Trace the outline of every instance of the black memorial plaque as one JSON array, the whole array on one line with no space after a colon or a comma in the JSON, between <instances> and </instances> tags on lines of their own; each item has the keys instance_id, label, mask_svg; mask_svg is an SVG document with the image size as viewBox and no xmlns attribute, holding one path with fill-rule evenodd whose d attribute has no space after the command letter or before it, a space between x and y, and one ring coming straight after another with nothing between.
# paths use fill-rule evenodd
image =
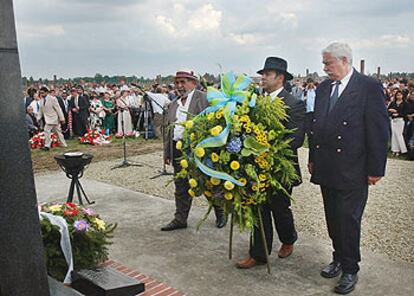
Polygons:
<instances>
[{"instance_id":1,"label":"black memorial plaque","mask_svg":"<svg viewBox=\"0 0 414 296\"><path fill-rule=\"evenodd\" d=\"M133 279L110 268L103 267L96 270L81 270L72 272L72 288L73 288L87 296L134 296L140 293L144 292L145 288L144 284L135 279Z\"/></svg>"}]
</instances>

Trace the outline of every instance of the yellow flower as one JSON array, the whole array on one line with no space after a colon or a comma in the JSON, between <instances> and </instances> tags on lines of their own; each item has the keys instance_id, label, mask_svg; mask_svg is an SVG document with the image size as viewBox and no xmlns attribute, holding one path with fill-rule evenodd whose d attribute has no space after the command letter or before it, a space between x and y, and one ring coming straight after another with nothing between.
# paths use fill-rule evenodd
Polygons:
<instances>
[{"instance_id":1,"label":"yellow flower","mask_svg":"<svg viewBox=\"0 0 414 296\"><path fill-rule=\"evenodd\" d=\"M106 229L105 227L106 225L104 221L98 218L95 218L94 221L93 221L96 226L97 226L98 230L100 230L104 231Z\"/></svg>"},{"instance_id":2,"label":"yellow flower","mask_svg":"<svg viewBox=\"0 0 414 296\"><path fill-rule=\"evenodd\" d=\"M53 205L49 207L49 210L53 213L55 213L62 210L62 205Z\"/></svg>"},{"instance_id":3,"label":"yellow flower","mask_svg":"<svg viewBox=\"0 0 414 296\"><path fill-rule=\"evenodd\" d=\"M195 193L191 188L190 190L189 188L188 193L190 196L191 197L195 197Z\"/></svg>"},{"instance_id":4,"label":"yellow flower","mask_svg":"<svg viewBox=\"0 0 414 296\"><path fill-rule=\"evenodd\" d=\"M240 121L243 122L250 122L250 119L248 115L244 115L240 117Z\"/></svg>"},{"instance_id":5,"label":"yellow flower","mask_svg":"<svg viewBox=\"0 0 414 296\"><path fill-rule=\"evenodd\" d=\"M215 162L219 161L219 155L217 153L213 152L211 155L211 159L214 163Z\"/></svg>"},{"instance_id":6,"label":"yellow flower","mask_svg":"<svg viewBox=\"0 0 414 296\"><path fill-rule=\"evenodd\" d=\"M193 178L191 178L188 182L191 188L194 188L198 186L198 184L197 180L196 180Z\"/></svg>"},{"instance_id":7,"label":"yellow flower","mask_svg":"<svg viewBox=\"0 0 414 296\"><path fill-rule=\"evenodd\" d=\"M245 129L247 133L251 133L251 128L247 128Z\"/></svg>"},{"instance_id":8,"label":"yellow flower","mask_svg":"<svg viewBox=\"0 0 414 296\"><path fill-rule=\"evenodd\" d=\"M176 145L176 149L179 150L183 149L182 148L182 142L181 141L177 141Z\"/></svg>"},{"instance_id":9,"label":"yellow flower","mask_svg":"<svg viewBox=\"0 0 414 296\"><path fill-rule=\"evenodd\" d=\"M235 185L231 182L229 181L225 181L224 184L225 189L229 190L229 191L234 189Z\"/></svg>"},{"instance_id":10,"label":"yellow flower","mask_svg":"<svg viewBox=\"0 0 414 296\"><path fill-rule=\"evenodd\" d=\"M196 137L195 133L191 133L190 138L191 141L194 141Z\"/></svg>"},{"instance_id":11,"label":"yellow flower","mask_svg":"<svg viewBox=\"0 0 414 296\"><path fill-rule=\"evenodd\" d=\"M189 120L185 122L185 128L187 129L191 129L193 126L193 121L191 120Z\"/></svg>"},{"instance_id":12,"label":"yellow flower","mask_svg":"<svg viewBox=\"0 0 414 296\"><path fill-rule=\"evenodd\" d=\"M238 181L242 183L244 185L248 184L247 183L247 180L244 178L240 178Z\"/></svg>"},{"instance_id":13,"label":"yellow flower","mask_svg":"<svg viewBox=\"0 0 414 296\"><path fill-rule=\"evenodd\" d=\"M195 155L200 158L201 158L205 155L205 151L204 148L200 147L198 148L196 148L195 151Z\"/></svg>"},{"instance_id":14,"label":"yellow flower","mask_svg":"<svg viewBox=\"0 0 414 296\"><path fill-rule=\"evenodd\" d=\"M216 112L215 116L217 120L218 119L221 119L223 115L221 112Z\"/></svg>"},{"instance_id":15,"label":"yellow flower","mask_svg":"<svg viewBox=\"0 0 414 296\"><path fill-rule=\"evenodd\" d=\"M253 192L254 191L258 191L256 190L258 189L256 184L255 183L252 187Z\"/></svg>"},{"instance_id":16,"label":"yellow flower","mask_svg":"<svg viewBox=\"0 0 414 296\"><path fill-rule=\"evenodd\" d=\"M259 174L259 180L261 181L265 181L267 179L265 174Z\"/></svg>"},{"instance_id":17,"label":"yellow flower","mask_svg":"<svg viewBox=\"0 0 414 296\"><path fill-rule=\"evenodd\" d=\"M214 119L215 115L213 112L212 113L208 113L207 115L207 119L210 121Z\"/></svg>"},{"instance_id":18,"label":"yellow flower","mask_svg":"<svg viewBox=\"0 0 414 296\"><path fill-rule=\"evenodd\" d=\"M238 161L232 161L230 164L231 169L234 170L238 170L240 167L240 165Z\"/></svg>"},{"instance_id":19,"label":"yellow flower","mask_svg":"<svg viewBox=\"0 0 414 296\"><path fill-rule=\"evenodd\" d=\"M218 136L223 129L222 126L218 125L216 127L212 128L210 132L212 136Z\"/></svg>"},{"instance_id":20,"label":"yellow flower","mask_svg":"<svg viewBox=\"0 0 414 296\"><path fill-rule=\"evenodd\" d=\"M212 193L209 191L204 191L204 195L207 197L212 197Z\"/></svg>"},{"instance_id":21,"label":"yellow flower","mask_svg":"<svg viewBox=\"0 0 414 296\"><path fill-rule=\"evenodd\" d=\"M237 121L238 119L239 121L239 116L238 115L234 115L233 119Z\"/></svg>"},{"instance_id":22,"label":"yellow flower","mask_svg":"<svg viewBox=\"0 0 414 296\"><path fill-rule=\"evenodd\" d=\"M221 181L219 181L221 180L213 177L211 178L210 179L211 184L216 186L220 184Z\"/></svg>"},{"instance_id":23,"label":"yellow flower","mask_svg":"<svg viewBox=\"0 0 414 296\"><path fill-rule=\"evenodd\" d=\"M188 168L188 161L184 159L180 161L180 164L182 168Z\"/></svg>"},{"instance_id":24,"label":"yellow flower","mask_svg":"<svg viewBox=\"0 0 414 296\"><path fill-rule=\"evenodd\" d=\"M224 198L227 200L231 200L233 198L233 194L231 192L227 192L224 194Z\"/></svg>"},{"instance_id":25,"label":"yellow flower","mask_svg":"<svg viewBox=\"0 0 414 296\"><path fill-rule=\"evenodd\" d=\"M259 188L264 188L266 185L266 183L259 183Z\"/></svg>"}]
</instances>

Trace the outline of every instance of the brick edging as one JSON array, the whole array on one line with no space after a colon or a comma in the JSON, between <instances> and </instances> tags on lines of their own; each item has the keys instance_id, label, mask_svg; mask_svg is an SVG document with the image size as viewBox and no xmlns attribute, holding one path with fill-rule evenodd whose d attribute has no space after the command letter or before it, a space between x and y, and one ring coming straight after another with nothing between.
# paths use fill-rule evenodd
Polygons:
<instances>
[{"instance_id":1,"label":"brick edging","mask_svg":"<svg viewBox=\"0 0 414 296\"><path fill-rule=\"evenodd\" d=\"M109 260L105 262L100 266L108 267L116 270L124 274L129 277L136 279L141 282L145 284L145 289L144 293L139 294L138 296L185 296L185 294L180 291L173 288L165 284L147 276L143 274L138 271L131 269L113 260Z\"/></svg>"}]
</instances>

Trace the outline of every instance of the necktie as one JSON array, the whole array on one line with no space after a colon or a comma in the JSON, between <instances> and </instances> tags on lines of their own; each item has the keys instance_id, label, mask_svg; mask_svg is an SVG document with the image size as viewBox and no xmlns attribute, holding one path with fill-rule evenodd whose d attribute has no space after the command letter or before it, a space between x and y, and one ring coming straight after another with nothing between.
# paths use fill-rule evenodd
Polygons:
<instances>
[{"instance_id":1,"label":"necktie","mask_svg":"<svg viewBox=\"0 0 414 296\"><path fill-rule=\"evenodd\" d=\"M37 112L39 112L40 106L38 100L36 103L37 108Z\"/></svg>"},{"instance_id":2,"label":"necktie","mask_svg":"<svg viewBox=\"0 0 414 296\"><path fill-rule=\"evenodd\" d=\"M336 81L334 85L334 90L330 98L329 111L330 112L333 108L337 102L339 97L339 86L341 83L341 81Z\"/></svg>"},{"instance_id":3,"label":"necktie","mask_svg":"<svg viewBox=\"0 0 414 296\"><path fill-rule=\"evenodd\" d=\"M187 100L187 96L183 96L181 99L181 103L184 108L185 105Z\"/></svg>"}]
</instances>

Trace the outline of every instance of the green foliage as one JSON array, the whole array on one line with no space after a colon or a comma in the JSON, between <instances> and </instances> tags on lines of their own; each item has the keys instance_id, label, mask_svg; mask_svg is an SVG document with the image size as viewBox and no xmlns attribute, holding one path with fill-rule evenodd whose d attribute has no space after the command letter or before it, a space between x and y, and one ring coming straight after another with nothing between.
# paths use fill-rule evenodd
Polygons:
<instances>
[{"instance_id":1,"label":"green foliage","mask_svg":"<svg viewBox=\"0 0 414 296\"><path fill-rule=\"evenodd\" d=\"M193 186L189 191L190 196L205 195L211 206L216 205L222 207L226 213L233 214L234 220L239 226L240 230L251 229L258 221L257 211L258 207L268 202L270 198L274 198L274 191L281 191L287 193L285 188L289 186L298 178L292 161L293 153L289 144L291 140L287 137L292 131L286 129L285 124L288 119L284 102L279 97L273 100L269 97L263 96L258 97L252 92L238 89L237 86L245 82L245 77L237 77L232 86L229 77L225 74L222 78L222 94L210 87L210 103L214 106L220 103L220 96L228 98L232 96L246 98L237 102L232 118L227 112L231 106L231 102L220 108L216 108L213 112L196 116L188 122L182 124L186 127L183 140L181 144L183 153L182 159L187 161L188 167L184 168L177 174L177 178L193 179L197 180L197 186ZM217 128L223 131L226 127L230 130L225 144L205 145L201 154L196 148L200 143L217 136ZM209 169L203 170L209 174L204 174L197 163L196 159ZM231 182L220 176L229 176L237 182ZM217 176L212 179L211 175Z\"/></svg>"}]
</instances>

